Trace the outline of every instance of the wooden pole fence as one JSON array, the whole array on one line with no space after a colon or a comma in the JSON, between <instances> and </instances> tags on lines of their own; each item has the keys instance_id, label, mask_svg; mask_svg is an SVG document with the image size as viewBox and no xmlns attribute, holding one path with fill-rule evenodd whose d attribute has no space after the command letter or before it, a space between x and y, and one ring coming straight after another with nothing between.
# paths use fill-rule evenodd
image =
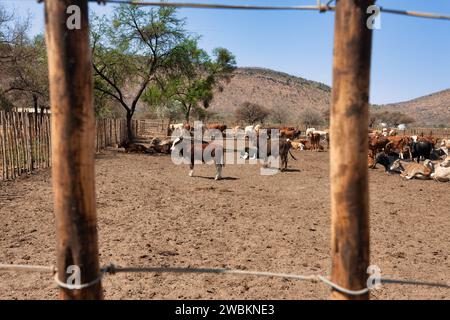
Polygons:
<instances>
[{"instance_id":1,"label":"wooden pole fence","mask_svg":"<svg viewBox=\"0 0 450 320\"><path fill-rule=\"evenodd\" d=\"M366 25L367 18L366 9L373 4L374 0L354 0L352 1L338 1L336 6L334 46L332 100L330 134L331 145L330 156L331 202L332 237L331 241L332 269L331 280L340 286L352 290L366 289L367 269L369 265L369 201L367 157L368 151L368 107L371 53L372 32ZM353 296L333 290L331 295L332 299L369 299L369 293L359 296Z\"/></svg>"},{"instance_id":2,"label":"wooden pole fence","mask_svg":"<svg viewBox=\"0 0 450 320\"><path fill-rule=\"evenodd\" d=\"M57 264L59 281L65 283L71 274L67 273L68 267L75 266L80 268L81 284L94 283L80 290L60 289L60 299L102 299L101 281L96 281L100 275L98 245L95 190L94 159L95 143L95 121L94 117L91 50L89 42L88 0L53 0L45 2L46 38L49 66L50 99L52 112L51 123L52 145L52 175L57 235ZM73 5L80 9L80 29L69 30L66 23L68 18L67 8Z\"/></svg>"}]
</instances>

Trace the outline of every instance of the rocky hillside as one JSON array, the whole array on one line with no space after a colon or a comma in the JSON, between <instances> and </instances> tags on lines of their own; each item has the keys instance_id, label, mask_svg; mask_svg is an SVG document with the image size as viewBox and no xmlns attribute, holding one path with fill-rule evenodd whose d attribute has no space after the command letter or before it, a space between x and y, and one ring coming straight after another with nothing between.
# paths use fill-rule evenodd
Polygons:
<instances>
[{"instance_id":1,"label":"rocky hillside","mask_svg":"<svg viewBox=\"0 0 450 320\"><path fill-rule=\"evenodd\" d=\"M331 88L327 85L267 69L257 68L238 68L230 83L224 87L223 92L217 92L209 110L214 112L226 119L232 119L236 108L246 101L260 104L270 110L277 108L286 108L291 116L291 122L297 122L301 111L307 108L313 108L322 113L329 108L331 95ZM379 106L382 111L385 107L390 111L397 111L408 114L416 120L415 126L437 126L441 125L450 126L450 89L409 101Z\"/></svg>"},{"instance_id":2,"label":"rocky hillside","mask_svg":"<svg viewBox=\"0 0 450 320\"><path fill-rule=\"evenodd\" d=\"M450 126L450 89L448 89L408 101L381 106L382 109L386 108L408 114L416 120L416 125L437 126Z\"/></svg>"},{"instance_id":3,"label":"rocky hillside","mask_svg":"<svg viewBox=\"0 0 450 320\"><path fill-rule=\"evenodd\" d=\"M295 77L287 74L266 69L256 68L238 68L235 72L234 76L229 84L225 86L223 92L217 92L209 110L217 113L226 118L232 118L237 107L246 101L259 104L270 110L277 108L286 108L292 116L294 121L296 121L301 111L306 108L313 108L321 112L329 108L331 91L331 88L321 83L307 80L299 77Z\"/></svg>"}]
</instances>

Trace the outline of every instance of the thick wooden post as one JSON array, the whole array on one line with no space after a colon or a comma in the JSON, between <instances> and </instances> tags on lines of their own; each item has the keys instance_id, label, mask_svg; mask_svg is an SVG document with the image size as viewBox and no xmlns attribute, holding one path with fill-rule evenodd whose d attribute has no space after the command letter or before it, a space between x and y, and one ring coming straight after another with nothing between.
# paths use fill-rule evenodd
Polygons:
<instances>
[{"instance_id":1,"label":"thick wooden post","mask_svg":"<svg viewBox=\"0 0 450 320\"><path fill-rule=\"evenodd\" d=\"M365 288L368 276L366 272L369 264L368 168L367 164L368 146L368 108L372 31L367 27L366 23L368 16L366 12L368 6L373 4L374 0L353 0L349 1L337 1L335 23L333 73L333 85L330 132L331 147L330 158L332 230L332 281L345 289L357 290ZM335 299L368 299L370 295L353 296L333 291L331 297Z\"/></svg>"},{"instance_id":2,"label":"thick wooden post","mask_svg":"<svg viewBox=\"0 0 450 320\"><path fill-rule=\"evenodd\" d=\"M69 266L79 266L81 273L81 284L88 284L98 279L100 273L99 266L95 192L94 159L94 120L91 53L89 42L88 7L87 0L46 0L45 4L46 38L48 54L51 107L52 161L52 176L54 196L54 206L57 230L57 264L59 280L65 283L71 274L66 273ZM60 299L102 299L101 282L80 290L60 289ZM66 23L68 18L77 11L67 12L67 7L76 5L80 10L81 28L69 30Z\"/></svg>"}]
</instances>

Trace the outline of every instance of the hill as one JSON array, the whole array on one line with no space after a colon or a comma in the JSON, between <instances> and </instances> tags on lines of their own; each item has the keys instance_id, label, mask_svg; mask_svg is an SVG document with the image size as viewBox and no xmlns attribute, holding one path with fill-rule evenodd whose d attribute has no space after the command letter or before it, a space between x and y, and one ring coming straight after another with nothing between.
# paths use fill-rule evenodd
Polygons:
<instances>
[{"instance_id":1,"label":"hill","mask_svg":"<svg viewBox=\"0 0 450 320\"><path fill-rule=\"evenodd\" d=\"M380 106L380 109L388 108L389 111L398 111L409 115L415 119L417 125L432 126L450 126L450 89L424 96L409 101L384 105Z\"/></svg>"},{"instance_id":2,"label":"hill","mask_svg":"<svg viewBox=\"0 0 450 320\"><path fill-rule=\"evenodd\" d=\"M284 73L262 68L237 68L231 82L225 86L222 92L216 91L214 98L209 110L217 114L224 119L232 119L235 111L242 103L247 101L259 104L270 110L281 108L288 110L292 123L297 122L300 114L305 108L313 108L321 113L329 108L331 96L331 88L324 84ZM378 110L398 111L409 115L416 120L415 126L429 126L450 125L450 89L408 101L376 106Z\"/></svg>"},{"instance_id":3,"label":"hill","mask_svg":"<svg viewBox=\"0 0 450 320\"><path fill-rule=\"evenodd\" d=\"M272 70L259 68L237 68L231 82L225 86L222 92L217 91L209 109L225 118L232 118L236 109L245 101L259 104L270 110L278 108L287 109L292 116L293 121L296 121L301 111L307 108L313 108L320 112L328 109L330 104L331 88L321 83L308 80Z\"/></svg>"}]
</instances>

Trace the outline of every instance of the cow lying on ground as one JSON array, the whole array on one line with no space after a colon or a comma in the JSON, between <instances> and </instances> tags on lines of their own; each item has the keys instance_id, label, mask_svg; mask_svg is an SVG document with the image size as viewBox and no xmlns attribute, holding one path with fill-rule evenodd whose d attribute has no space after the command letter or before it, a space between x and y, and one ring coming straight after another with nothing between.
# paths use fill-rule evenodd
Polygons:
<instances>
[{"instance_id":1,"label":"cow lying on ground","mask_svg":"<svg viewBox=\"0 0 450 320\"><path fill-rule=\"evenodd\" d=\"M394 153L389 154L389 155L384 152L382 152L377 154L375 158L374 162L371 167L369 162L369 167L371 168L375 168L377 163L381 165L385 168L385 172L389 174L391 173L391 167L394 162L399 159L399 155L393 154Z\"/></svg>"},{"instance_id":2,"label":"cow lying on ground","mask_svg":"<svg viewBox=\"0 0 450 320\"><path fill-rule=\"evenodd\" d=\"M450 145L450 139L443 139L441 142L440 148L447 156L449 155Z\"/></svg>"},{"instance_id":3,"label":"cow lying on ground","mask_svg":"<svg viewBox=\"0 0 450 320\"><path fill-rule=\"evenodd\" d=\"M213 159L215 164L216 170L215 180L220 180L222 177L222 169L224 165L224 151L222 146L216 144L210 143L203 141L194 141L194 139L189 137L180 136L174 140L170 151L179 153L175 155L181 155L185 159L189 159L190 169L189 176L192 177L193 176L195 160L199 160L203 162ZM186 152L184 155L184 150Z\"/></svg>"},{"instance_id":4,"label":"cow lying on ground","mask_svg":"<svg viewBox=\"0 0 450 320\"><path fill-rule=\"evenodd\" d=\"M415 178L420 179L430 179L431 175L434 171L434 167L433 163L429 160L425 160L423 164L412 162L405 162L399 159L390 166L390 171L396 172L400 172L402 177L404 177L407 179L411 179Z\"/></svg>"},{"instance_id":5,"label":"cow lying on ground","mask_svg":"<svg viewBox=\"0 0 450 320\"><path fill-rule=\"evenodd\" d=\"M450 182L450 156L448 156L445 160L435 167L435 172L431 174L431 178L436 181L441 182Z\"/></svg>"},{"instance_id":6,"label":"cow lying on ground","mask_svg":"<svg viewBox=\"0 0 450 320\"><path fill-rule=\"evenodd\" d=\"M152 153L157 153L170 154L170 150L172 143L173 142L169 139L162 140L158 138L153 138L155 139L152 139L150 146L148 149L150 151L151 149Z\"/></svg>"},{"instance_id":7,"label":"cow lying on ground","mask_svg":"<svg viewBox=\"0 0 450 320\"><path fill-rule=\"evenodd\" d=\"M302 149L302 144L301 142L297 142L291 141L291 143L292 149L297 150L302 150L301 147Z\"/></svg>"},{"instance_id":8,"label":"cow lying on ground","mask_svg":"<svg viewBox=\"0 0 450 320\"><path fill-rule=\"evenodd\" d=\"M148 148L141 144L134 143L127 140L128 141L123 142L119 147L124 148L126 153L151 153L151 151L149 152Z\"/></svg>"}]
</instances>

